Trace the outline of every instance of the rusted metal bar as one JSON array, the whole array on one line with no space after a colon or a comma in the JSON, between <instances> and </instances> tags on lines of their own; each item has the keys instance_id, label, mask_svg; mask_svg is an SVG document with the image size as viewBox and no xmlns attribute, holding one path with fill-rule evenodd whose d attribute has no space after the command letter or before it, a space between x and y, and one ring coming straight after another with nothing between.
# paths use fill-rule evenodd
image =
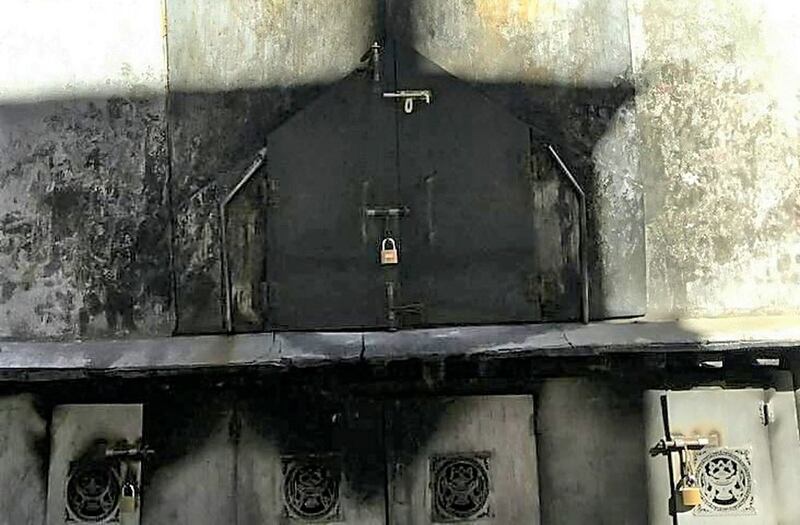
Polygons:
<instances>
[{"instance_id":1,"label":"rusted metal bar","mask_svg":"<svg viewBox=\"0 0 800 525\"><path fill-rule=\"evenodd\" d=\"M232 310L233 306L232 287L227 241L227 207L258 171L265 162L267 149L266 146L258 151L254 160L236 185L226 196L220 205L220 217L221 223L220 248L222 260L225 302L225 328L228 333L233 333L233 317Z\"/></svg>"},{"instance_id":2,"label":"rusted metal bar","mask_svg":"<svg viewBox=\"0 0 800 525\"><path fill-rule=\"evenodd\" d=\"M579 205L579 242L580 262L581 284L581 319L584 324L589 324L589 285L588 262L586 196L584 191L581 186L565 164L552 145L547 145L546 147L570 182L578 197Z\"/></svg>"}]
</instances>

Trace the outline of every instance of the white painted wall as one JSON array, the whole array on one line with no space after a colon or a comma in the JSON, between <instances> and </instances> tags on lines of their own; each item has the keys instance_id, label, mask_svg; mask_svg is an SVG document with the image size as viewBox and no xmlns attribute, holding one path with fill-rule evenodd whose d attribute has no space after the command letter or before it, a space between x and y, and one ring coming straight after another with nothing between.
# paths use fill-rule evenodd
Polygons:
<instances>
[{"instance_id":1,"label":"white painted wall","mask_svg":"<svg viewBox=\"0 0 800 525\"><path fill-rule=\"evenodd\" d=\"M164 92L166 80L166 65L163 34L164 30L162 0L3 0L0 14L0 104L72 98L136 95L140 97Z\"/></svg>"}]
</instances>

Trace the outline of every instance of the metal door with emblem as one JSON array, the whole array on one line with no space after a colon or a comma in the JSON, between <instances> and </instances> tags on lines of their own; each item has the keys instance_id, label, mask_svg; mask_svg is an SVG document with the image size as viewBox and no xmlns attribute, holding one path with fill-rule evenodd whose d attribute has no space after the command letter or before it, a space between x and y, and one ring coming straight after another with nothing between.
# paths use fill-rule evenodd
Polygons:
<instances>
[{"instance_id":1,"label":"metal door with emblem","mask_svg":"<svg viewBox=\"0 0 800 525\"><path fill-rule=\"evenodd\" d=\"M61 405L54 408L51 428L52 440L48 480L47 525L86 525L94 523L137 525L140 521L141 462L146 451L142 446L143 405Z\"/></svg>"},{"instance_id":2,"label":"metal door with emblem","mask_svg":"<svg viewBox=\"0 0 800 525\"><path fill-rule=\"evenodd\" d=\"M241 424L236 463L237 523L241 525L271 524L300 525L318 523L381 525L385 524L385 480L382 431L382 406L380 402L355 398L345 400L295 391L285 391L270 398L270 404L260 398L241 403L239 410Z\"/></svg>"},{"instance_id":3,"label":"metal door with emblem","mask_svg":"<svg viewBox=\"0 0 800 525\"><path fill-rule=\"evenodd\" d=\"M682 503L680 491L683 475L688 471L678 450L668 454L651 453L648 468L650 523L660 525L709 525L720 523L735 525L786 525L797 523L800 518L800 507L794 494L800 487L800 443L797 432L797 417L791 388L784 379L779 387L766 389L754 388L729 389L700 387L685 391L648 391L645 395L646 435L649 447L660 440L700 440L706 444L689 453L689 470L696 479L696 485L700 490L700 504L689 508Z\"/></svg>"},{"instance_id":4,"label":"metal door with emblem","mask_svg":"<svg viewBox=\"0 0 800 525\"><path fill-rule=\"evenodd\" d=\"M415 525L437 523L460 523L504 525L539 524L539 506L535 436L533 430L533 400L531 396L467 396L454 398L426 398L398 400L387 411L389 524Z\"/></svg>"}]
</instances>

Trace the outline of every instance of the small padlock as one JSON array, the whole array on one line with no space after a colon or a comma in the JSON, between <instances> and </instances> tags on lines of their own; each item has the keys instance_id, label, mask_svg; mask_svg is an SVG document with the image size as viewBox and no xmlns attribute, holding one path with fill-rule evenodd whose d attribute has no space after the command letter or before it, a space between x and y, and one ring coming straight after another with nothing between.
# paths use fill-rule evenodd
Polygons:
<instances>
[{"instance_id":1,"label":"small padlock","mask_svg":"<svg viewBox=\"0 0 800 525\"><path fill-rule=\"evenodd\" d=\"M680 489L680 491L682 502L685 507L695 507L701 504L702 501L700 488L695 486L685 486Z\"/></svg>"},{"instance_id":2,"label":"small padlock","mask_svg":"<svg viewBox=\"0 0 800 525\"><path fill-rule=\"evenodd\" d=\"M133 483L128 482L123 485L121 492L120 503L119 507L121 513L133 513L136 509L137 500L136 489Z\"/></svg>"},{"instance_id":3,"label":"small padlock","mask_svg":"<svg viewBox=\"0 0 800 525\"><path fill-rule=\"evenodd\" d=\"M398 252L395 240L391 237L387 237L381 242L380 261L382 265L393 265L398 264L399 260Z\"/></svg>"},{"instance_id":4,"label":"small padlock","mask_svg":"<svg viewBox=\"0 0 800 525\"><path fill-rule=\"evenodd\" d=\"M692 508L702 504L701 489L697 486L696 469L694 451L689 449L688 446L682 450L681 455L682 468L685 472L680 484L680 488L681 500L684 507Z\"/></svg>"}]
</instances>

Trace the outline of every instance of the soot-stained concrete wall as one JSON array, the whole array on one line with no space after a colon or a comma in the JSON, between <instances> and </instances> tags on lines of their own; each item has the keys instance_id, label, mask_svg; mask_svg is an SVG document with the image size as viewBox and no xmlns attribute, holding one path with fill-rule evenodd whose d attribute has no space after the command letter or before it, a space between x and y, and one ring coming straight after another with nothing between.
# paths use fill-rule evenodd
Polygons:
<instances>
[{"instance_id":1,"label":"soot-stained concrete wall","mask_svg":"<svg viewBox=\"0 0 800 525\"><path fill-rule=\"evenodd\" d=\"M170 115L173 181L172 188L176 228L175 234L176 272L178 295L178 331L182 333L218 332L222 330L222 295L219 238L219 204L266 142L267 134L325 88L354 70L376 35L378 3L371 0L336 1L332 0L272 0L246 3L230 0L201 4L184 0L167 0L170 97ZM242 214L248 214L248 202L257 207L263 204L247 198L246 192L233 206L231 224L242 224ZM232 264L237 264L247 256L239 255Z\"/></svg>"},{"instance_id":2,"label":"soot-stained concrete wall","mask_svg":"<svg viewBox=\"0 0 800 525\"><path fill-rule=\"evenodd\" d=\"M161 33L161 4L152 0L131 6L123 2L84 0L68 4L43 0L14 3L0 22L0 37L5 44L0 53L4 73L0 82L0 338L29 339L168 334L172 329L167 181L166 127L164 87L165 71Z\"/></svg>"},{"instance_id":3,"label":"soot-stained concrete wall","mask_svg":"<svg viewBox=\"0 0 800 525\"><path fill-rule=\"evenodd\" d=\"M67 6L53 0L14 3L0 24L0 66L5 73L0 81L0 337L20 339L123 336L222 331L218 205L272 131L315 96L359 65L359 58L380 31L381 10L377 1L282 1L193 3L186 0L144 0L132 6L120 1L79 0ZM645 313L660 317L800 312L800 192L797 87L800 83L800 67L793 56L800 8L785 2L622 0L482 0L464 1L387 1L392 33L453 74L470 81L532 127L538 140L557 145L590 193L592 311L597 317ZM259 221L259 200L250 187L234 205L231 222L245 229ZM234 279L251 271L244 255L232 261ZM256 241L244 253L261 253ZM644 197L647 240L645 266Z\"/></svg>"},{"instance_id":4,"label":"soot-stained concrete wall","mask_svg":"<svg viewBox=\"0 0 800 525\"><path fill-rule=\"evenodd\" d=\"M45 505L47 490L47 452L48 448L47 423L37 410L34 397L29 395L0 396L0 474L0 525L43 525L45 520Z\"/></svg>"},{"instance_id":5,"label":"soot-stained concrete wall","mask_svg":"<svg viewBox=\"0 0 800 525\"><path fill-rule=\"evenodd\" d=\"M630 0L630 14L635 64L642 175L645 181L649 275L649 313L656 316L716 316L755 313L800 313L800 90L800 63L795 52L800 42L800 6L793 2L777 2L770 0L704 1Z\"/></svg>"},{"instance_id":6,"label":"soot-stained concrete wall","mask_svg":"<svg viewBox=\"0 0 800 525\"><path fill-rule=\"evenodd\" d=\"M633 387L620 391L603 382L586 379L547 381L537 390L534 414L529 396L534 387L519 390L513 404L505 405L502 396L455 397L405 398L397 403L391 398L356 395L304 376L252 383L244 389L231 387L224 379L196 376L193 380L80 385L47 386L30 394L0 396L0 503L0 525L41 525L45 521L51 416L61 403L144 403L143 441L156 452L143 466L140 521L144 525L181 524L196 525L288 523L283 506L283 461L331 454L340 460L342 521L346 523L385 523L387 497L394 510L429 515L425 501L412 505L406 491L398 485L387 489L409 464L425 465L432 450L485 450L486 446L530 447L534 443L538 460L527 465L492 462L493 476L504 481L507 490L496 498L509 497L525 483L533 483L533 492L525 495L542 501L518 504L542 508L542 524L576 523L575 519L593 516L603 523L640 523L647 500L642 483L634 491L617 491L619 479L641 481L643 458L640 433L629 429L641 428L640 391ZM479 411L484 417L470 417Z\"/></svg>"},{"instance_id":7,"label":"soot-stained concrete wall","mask_svg":"<svg viewBox=\"0 0 800 525\"><path fill-rule=\"evenodd\" d=\"M47 102L0 107L0 173L0 336L18 339L108 336L168 333L172 331L168 208L165 189L166 179L164 100L135 100L119 97L109 99Z\"/></svg>"}]
</instances>

